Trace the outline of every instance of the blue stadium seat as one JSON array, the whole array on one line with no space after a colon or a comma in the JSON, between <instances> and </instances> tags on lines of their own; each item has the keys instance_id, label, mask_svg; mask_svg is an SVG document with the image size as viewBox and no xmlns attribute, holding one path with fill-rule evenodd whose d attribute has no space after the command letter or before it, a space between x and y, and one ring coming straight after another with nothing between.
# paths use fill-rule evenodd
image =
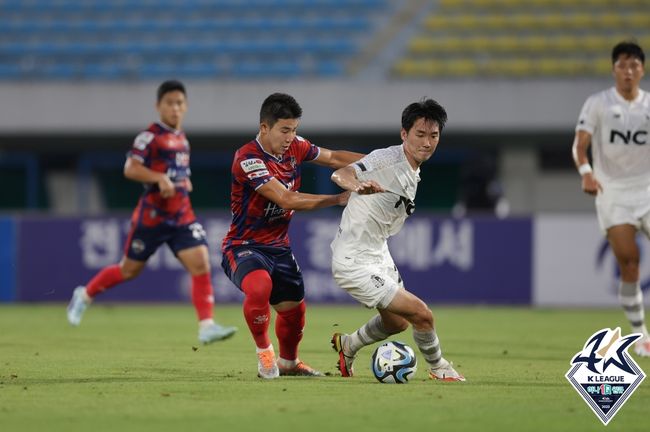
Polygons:
<instances>
[{"instance_id":1,"label":"blue stadium seat","mask_svg":"<svg viewBox=\"0 0 650 432\"><path fill-rule=\"evenodd\" d=\"M217 75L243 79L285 76L326 77L345 74L346 66L378 27L380 15L389 7L389 0L117 0L102 2L75 0L0 0L0 58L1 80L26 79L142 79L171 75L210 79ZM25 70L11 65L31 65Z\"/></svg>"}]
</instances>

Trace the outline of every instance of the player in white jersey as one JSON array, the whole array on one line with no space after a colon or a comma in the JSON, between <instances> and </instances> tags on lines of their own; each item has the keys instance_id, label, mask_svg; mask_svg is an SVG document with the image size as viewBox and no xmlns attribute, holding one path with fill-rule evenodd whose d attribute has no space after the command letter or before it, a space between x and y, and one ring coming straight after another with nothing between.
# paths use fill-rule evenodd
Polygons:
<instances>
[{"instance_id":1,"label":"player in white jersey","mask_svg":"<svg viewBox=\"0 0 650 432\"><path fill-rule=\"evenodd\" d=\"M640 356L650 357L650 338L645 324L643 298L639 280L639 251L636 240L638 230L650 237L650 95L639 87L644 71L644 52L635 42L621 42L614 47L612 52L613 74L616 86L590 96L585 103L580 114L572 150L574 161L582 178L582 188L585 193L595 196L598 219L601 228L605 233L618 264L621 276L619 291L619 299L633 330L644 335L635 345L634 350ZM588 160L587 149L592 146L593 170Z\"/></svg>"},{"instance_id":2,"label":"player in white jersey","mask_svg":"<svg viewBox=\"0 0 650 432\"><path fill-rule=\"evenodd\" d=\"M432 99L424 99L406 106L402 114L401 145L375 150L357 162L333 172L332 179L342 188L353 192L346 207L336 236L332 244L332 270L335 281L352 296L367 307L377 309L379 313L352 334L334 333L331 346L339 353L338 367L343 377L353 376L352 365L357 352L364 346L383 340L412 326L414 339L429 366L429 377L446 381L466 381L443 357L431 310L423 301L406 290L388 249L387 238L399 232L407 217L415 210L414 201L419 180L420 165L431 157L436 148L447 117L445 109Z\"/></svg>"}]
</instances>

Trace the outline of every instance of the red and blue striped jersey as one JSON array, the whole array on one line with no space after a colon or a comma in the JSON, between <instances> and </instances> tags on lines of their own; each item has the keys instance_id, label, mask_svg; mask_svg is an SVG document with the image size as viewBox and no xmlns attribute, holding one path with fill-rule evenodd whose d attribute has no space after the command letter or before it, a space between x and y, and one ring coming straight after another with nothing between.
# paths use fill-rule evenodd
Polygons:
<instances>
[{"instance_id":1,"label":"red and blue striped jersey","mask_svg":"<svg viewBox=\"0 0 650 432\"><path fill-rule=\"evenodd\" d=\"M239 148L235 154L232 166L231 200L232 222L229 230L222 244L222 251L231 246L244 245L263 245L281 247L289 246L288 227L294 211L283 209L255 191L274 177L290 191L298 191L301 183L301 162L315 160L320 155L320 149L302 137L296 136L287 151L279 158L267 153L256 139Z\"/></svg>"},{"instance_id":2,"label":"red and blue striped jersey","mask_svg":"<svg viewBox=\"0 0 650 432\"><path fill-rule=\"evenodd\" d=\"M132 215L132 223L149 227L164 224L177 226L184 225L194 222L196 218L189 197L185 182L190 176L190 148L184 132L169 127L157 122L152 124L144 131L138 134L127 156L139 161L146 167L157 172L165 173L176 186L176 192L174 196L169 198L162 198L157 184L145 184L143 193Z\"/></svg>"}]
</instances>

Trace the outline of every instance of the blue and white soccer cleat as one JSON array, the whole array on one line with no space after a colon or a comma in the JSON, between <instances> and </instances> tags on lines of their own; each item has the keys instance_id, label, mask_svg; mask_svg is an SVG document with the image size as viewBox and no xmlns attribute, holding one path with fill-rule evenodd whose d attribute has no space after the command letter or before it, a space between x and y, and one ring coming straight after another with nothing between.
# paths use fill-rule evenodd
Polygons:
<instances>
[{"instance_id":1,"label":"blue and white soccer cleat","mask_svg":"<svg viewBox=\"0 0 650 432\"><path fill-rule=\"evenodd\" d=\"M85 298L85 286L80 286L74 289L71 299L67 307L67 317L70 324L77 327L80 323L84 313L89 304Z\"/></svg>"},{"instance_id":2,"label":"blue and white soccer cleat","mask_svg":"<svg viewBox=\"0 0 650 432\"><path fill-rule=\"evenodd\" d=\"M199 329L198 338L201 343L205 344L209 344L213 342L227 339L234 335L239 328L232 326L223 326L219 324L214 323L207 326Z\"/></svg>"},{"instance_id":3,"label":"blue and white soccer cleat","mask_svg":"<svg viewBox=\"0 0 650 432\"><path fill-rule=\"evenodd\" d=\"M457 372L453 367L451 363L446 360L447 359L442 358L440 362L439 366L429 369L429 377L434 380L447 381L466 381L465 377Z\"/></svg>"}]
</instances>

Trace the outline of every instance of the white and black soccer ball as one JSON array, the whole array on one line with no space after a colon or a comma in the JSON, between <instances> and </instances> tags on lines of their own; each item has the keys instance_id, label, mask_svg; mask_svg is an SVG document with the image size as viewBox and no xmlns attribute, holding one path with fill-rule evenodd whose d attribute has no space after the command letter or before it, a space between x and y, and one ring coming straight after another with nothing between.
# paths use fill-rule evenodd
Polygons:
<instances>
[{"instance_id":1,"label":"white and black soccer ball","mask_svg":"<svg viewBox=\"0 0 650 432\"><path fill-rule=\"evenodd\" d=\"M417 360L413 349L403 343L395 341L389 341L377 347L372 355L371 362L371 369L373 374L380 383L393 383L402 384L407 383L409 379L413 377L417 369Z\"/></svg>"}]
</instances>

